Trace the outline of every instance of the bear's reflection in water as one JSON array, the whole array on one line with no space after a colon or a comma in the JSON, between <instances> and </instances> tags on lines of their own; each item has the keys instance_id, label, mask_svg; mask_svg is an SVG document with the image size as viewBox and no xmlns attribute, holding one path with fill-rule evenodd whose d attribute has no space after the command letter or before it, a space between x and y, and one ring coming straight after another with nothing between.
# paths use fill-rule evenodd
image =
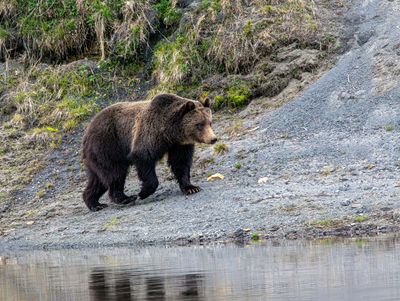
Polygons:
<instances>
[{"instance_id":1,"label":"bear's reflection in water","mask_svg":"<svg viewBox=\"0 0 400 301\"><path fill-rule=\"evenodd\" d=\"M204 275L197 273L183 274L185 275L151 276L145 272L140 272L136 270L122 270L116 271L111 269L95 268L91 270L89 278L89 285L90 297L92 301L109 300L119 300L117 301L127 300L193 300L197 301L204 300L202 292L203 290Z\"/></svg>"}]
</instances>

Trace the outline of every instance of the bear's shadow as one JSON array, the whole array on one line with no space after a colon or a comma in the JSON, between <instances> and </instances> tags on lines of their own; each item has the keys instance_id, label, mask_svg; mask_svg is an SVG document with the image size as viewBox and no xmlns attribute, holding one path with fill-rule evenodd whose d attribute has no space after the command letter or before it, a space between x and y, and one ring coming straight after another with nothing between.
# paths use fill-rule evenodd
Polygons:
<instances>
[{"instance_id":1,"label":"bear's shadow","mask_svg":"<svg viewBox=\"0 0 400 301\"><path fill-rule=\"evenodd\" d=\"M134 202L129 204L124 205L120 205L110 202L108 196L104 196L103 202L108 204L110 209L122 210L126 208L132 208L130 207L140 206L163 201L167 201L172 198L186 199L188 196L183 194L179 189L162 188L155 193L144 200L138 199ZM136 195L130 188L127 192L128 195Z\"/></svg>"}]
</instances>

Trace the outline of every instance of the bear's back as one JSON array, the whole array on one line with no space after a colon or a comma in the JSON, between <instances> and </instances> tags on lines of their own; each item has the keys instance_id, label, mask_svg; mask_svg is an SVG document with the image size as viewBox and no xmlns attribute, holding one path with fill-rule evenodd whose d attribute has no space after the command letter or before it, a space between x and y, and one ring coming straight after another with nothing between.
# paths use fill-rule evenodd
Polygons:
<instances>
[{"instance_id":1,"label":"bear's back","mask_svg":"<svg viewBox=\"0 0 400 301\"><path fill-rule=\"evenodd\" d=\"M133 133L133 129L139 114L148 106L149 102L143 101L138 102L120 102L107 107L95 115L85 131L83 141L84 154L86 149L101 149L108 146L116 149L121 148L118 150L124 152L129 152Z\"/></svg>"}]
</instances>

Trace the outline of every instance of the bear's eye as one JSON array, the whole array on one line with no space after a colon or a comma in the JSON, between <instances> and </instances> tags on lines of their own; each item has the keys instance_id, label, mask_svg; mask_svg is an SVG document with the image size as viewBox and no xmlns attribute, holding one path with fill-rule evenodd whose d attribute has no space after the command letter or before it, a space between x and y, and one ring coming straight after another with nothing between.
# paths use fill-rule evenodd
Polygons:
<instances>
[{"instance_id":1,"label":"bear's eye","mask_svg":"<svg viewBox=\"0 0 400 301\"><path fill-rule=\"evenodd\" d=\"M195 125L197 126L196 127L199 131L203 129L204 127L204 123L199 123Z\"/></svg>"}]
</instances>

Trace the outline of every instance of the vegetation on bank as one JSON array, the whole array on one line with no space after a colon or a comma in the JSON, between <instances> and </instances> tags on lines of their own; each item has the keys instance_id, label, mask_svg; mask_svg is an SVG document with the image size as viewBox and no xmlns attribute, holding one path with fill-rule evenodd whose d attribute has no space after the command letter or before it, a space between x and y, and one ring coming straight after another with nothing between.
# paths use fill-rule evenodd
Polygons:
<instances>
[{"instance_id":1,"label":"vegetation on bank","mask_svg":"<svg viewBox=\"0 0 400 301\"><path fill-rule=\"evenodd\" d=\"M5 143L0 148L1 166L4 172L0 179L0 186L8 185L11 177L18 185L26 183L43 166L38 155L59 147L63 137L75 129L106 104L119 99L124 99L142 84L148 89L148 97L160 92L172 92L192 98L212 97L215 110L243 108L255 97L276 95L286 87L291 79L300 79L302 72L311 72L319 66L319 62L335 45L335 40L320 23L315 4L313 0L208 0L190 1L168 0L60 0L12 0L0 2L0 67L0 135ZM306 60L297 51L308 51ZM184 2L193 4L184 7Z\"/></svg>"}]
</instances>

